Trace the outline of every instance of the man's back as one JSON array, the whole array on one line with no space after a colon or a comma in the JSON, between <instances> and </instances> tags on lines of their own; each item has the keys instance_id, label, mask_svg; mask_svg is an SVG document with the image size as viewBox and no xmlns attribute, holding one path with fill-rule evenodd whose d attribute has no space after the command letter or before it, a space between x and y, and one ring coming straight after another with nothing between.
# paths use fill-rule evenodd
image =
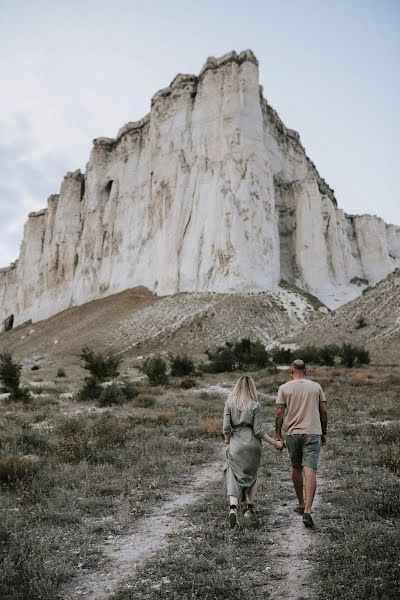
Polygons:
<instances>
[{"instance_id":1,"label":"man's back","mask_svg":"<svg viewBox=\"0 0 400 600\"><path fill-rule=\"evenodd\" d=\"M319 406L320 400L325 401L325 398L321 386L317 383L303 377L288 382L279 387L277 400L277 404L284 404L287 410L285 422L285 430L287 435L296 434L321 435L322 433Z\"/></svg>"}]
</instances>

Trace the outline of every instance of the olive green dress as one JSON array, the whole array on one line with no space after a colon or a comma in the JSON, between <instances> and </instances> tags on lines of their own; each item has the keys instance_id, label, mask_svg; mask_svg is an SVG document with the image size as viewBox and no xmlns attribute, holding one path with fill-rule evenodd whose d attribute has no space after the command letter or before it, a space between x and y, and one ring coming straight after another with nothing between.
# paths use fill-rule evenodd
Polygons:
<instances>
[{"instance_id":1,"label":"olive green dress","mask_svg":"<svg viewBox=\"0 0 400 600\"><path fill-rule=\"evenodd\" d=\"M261 439L265 433L262 424L260 402L252 402L249 407L241 411L230 400L226 401L224 409L223 430L224 435L231 435L226 451L226 461L224 469L224 473L228 496L234 496L240 501L244 500L247 492L257 480L257 473L260 465L262 444Z\"/></svg>"}]
</instances>

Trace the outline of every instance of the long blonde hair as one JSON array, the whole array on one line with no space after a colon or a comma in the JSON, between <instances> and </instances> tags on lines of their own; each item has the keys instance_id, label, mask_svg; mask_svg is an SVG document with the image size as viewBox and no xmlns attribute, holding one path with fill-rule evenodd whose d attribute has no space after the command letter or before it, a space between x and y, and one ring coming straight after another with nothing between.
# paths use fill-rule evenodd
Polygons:
<instances>
[{"instance_id":1,"label":"long blonde hair","mask_svg":"<svg viewBox=\"0 0 400 600\"><path fill-rule=\"evenodd\" d=\"M240 410L243 410L251 406L252 402L257 402L257 395L256 386L254 380L249 375L245 375L240 377L235 386L230 396L230 399L233 405Z\"/></svg>"}]
</instances>

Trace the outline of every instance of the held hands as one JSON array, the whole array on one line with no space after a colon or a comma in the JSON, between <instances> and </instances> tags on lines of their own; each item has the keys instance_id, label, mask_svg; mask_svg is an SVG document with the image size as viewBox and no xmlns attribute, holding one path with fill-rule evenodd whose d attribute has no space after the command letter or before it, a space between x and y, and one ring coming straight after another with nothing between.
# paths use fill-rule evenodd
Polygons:
<instances>
[{"instance_id":1,"label":"held hands","mask_svg":"<svg viewBox=\"0 0 400 600\"><path fill-rule=\"evenodd\" d=\"M225 436L224 441L225 444L229 444L230 438L230 436Z\"/></svg>"},{"instance_id":2,"label":"held hands","mask_svg":"<svg viewBox=\"0 0 400 600\"><path fill-rule=\"evenodd\" d=\"M275 439L274 441L274 445L277 450L282 451L285 446L285 445L282 439Z\"/></svg>"}]
</instances>

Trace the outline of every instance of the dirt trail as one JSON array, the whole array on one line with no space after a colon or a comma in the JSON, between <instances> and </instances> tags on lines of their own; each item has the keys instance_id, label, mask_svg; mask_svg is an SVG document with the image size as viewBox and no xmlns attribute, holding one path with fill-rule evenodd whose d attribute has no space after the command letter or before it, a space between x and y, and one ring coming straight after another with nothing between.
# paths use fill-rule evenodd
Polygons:
<instances>
[{"instance_id":1,"label":"dirt trail","mask_svg":"<svg viewBox=\"0 0 400 600\"><path fill-rule=\"evenodd\" d=\"M319 534L318 527L319 517L318 513L319 495L323 486L323 479L319 475L317 490L313 506L313 516L316 525L314 529L306 529L302 523L302 517L293 512L296 502L291 480L282 482L283 491L285 495L285 502L277 506L271 516L271 523L275 529L274 543L272 547L270 572L271 582L268 588L268 600L310 600L316 597L312 579L313 564L308 558L310 551L314 549L319 541Z\"/></svg>"},{"instance_id":2,"label":"dirt trail","mask_svg":"<svg viewBox=\"0 0 400 600\"><path fill-rule=\"evenodd\" d=\"M116 591L126 578L131 578L136 569L142 565L150 557L168 544L168 536L184 528L188 523L184 513L188 506L194 504L204 496L204 489L206 485L222 477L223 460L221 455L221 459L202 467L192 478L187 476L179 491L173 494L169 500L159 507L153 510L151 514L141 519L136 530L130 534L116 538L101 548L104 559L100 561L99 570L83 574L74 579L73 586L61 592L61 597L65 600L102 600L107 598Z\"/></svg>"}]
</instances>

